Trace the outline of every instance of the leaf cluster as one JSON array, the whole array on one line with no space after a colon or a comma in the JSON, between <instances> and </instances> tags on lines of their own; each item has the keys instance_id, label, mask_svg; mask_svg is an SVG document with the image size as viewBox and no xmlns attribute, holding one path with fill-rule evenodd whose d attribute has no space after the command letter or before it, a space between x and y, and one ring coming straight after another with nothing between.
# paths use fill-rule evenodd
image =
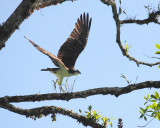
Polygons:
<instances>
[{"instance_id":1,"label":"leaf cluster","mask_svg":"<svg viewBox=\"0 0 160 128\"><path fill-rule=\"evenodd\" d=\"M125 52L128 53L130 48L131 48L131 45L127 44L129 43L125 41Z\"/></svg>"},{"instance_id":2,"label":"leaf cluster","mask_svg":"<svg viewBox=\"0 0 160 128\"><path fill-rule=\"evenodd\" d=\"M112 126L113 126L111 121L110 120L110 119L114 119L116 118L112 118L102 117L99 113L99 111L95 111L95 109L93 112L91 104L88 108L88 111L84 111L85 114L84 115L80 109L79 108L79 112L82 114L88 119L94 120L96 123L100 123L98 122L100 121L104 122L102 124L105 128L108 126L108 122L112 128Z\"/></svg>"},{"instance_id":3,"label":"leaf cluster","mask_svg":"<svg viewBox=\"0 0 160 128\"><path fill-rule=\"evenodd\" d=\"M146 121L147 121L147 117L151 117L156 118L160 121L160 97L158 92L156 91L154 94L150 95L149 94L145 97L143 98L147 101L143 104L148 106L145 107L146 108L141 108L140 106L140 114L141 112L140 118L142 118ZM147 104L148 102L148 105Z\"/></svg>"}]
</instances>

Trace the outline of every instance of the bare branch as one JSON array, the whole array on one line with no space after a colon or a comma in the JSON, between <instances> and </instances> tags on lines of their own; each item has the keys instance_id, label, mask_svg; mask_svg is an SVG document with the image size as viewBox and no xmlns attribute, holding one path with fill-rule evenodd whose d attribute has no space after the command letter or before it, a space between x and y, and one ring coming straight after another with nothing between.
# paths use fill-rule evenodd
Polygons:
<instances>
[{"instance_id":1,"label":"bare branch","mask_svg":"<svg viewBox=\"0 0 160 128\"><path fill-rule=\"evenodd\" d=\"M91 89L83 91L78 92L66 93L57 93L39 94L32 95L18 96L9 96L1 97L0 100L0 104L8 103L15 102L13 103L22 102L33 102L37 101L52 100L64 100L68 101L72 99L79 98L85 98L89 96L101 94L104 95L109 95L107 94L113 95L117 97L123 94L126 94L136 90L147 88L160 88L160 81L147 81L145 82L134 84L129 85L125 87L109 87L99 88Z\"/></svg>"},{"instance_id":2,"label":"bare branch","mask_svg":"<svg viewBox=\"0 0 160 128\"><path fill-rule=\"evenodd\" d=\"M121 19L120 24L122 24L135 23L140 25L147 24L153 22L157 24L160 24L158 21L157 16L158 15L160 15L160 10L159 10L155 12L154 11L151 13L149 15L147 19L140 20L132 19L122 20Z\"/></svg>"},{"instance_id":3,"label":"bare branch","mask_svg":"<svg viewBox=\"0 0 160 128\"><path fill-rule=\"evenodd\" d=\"M19 26L24 20L25 19L30 15L29 10L36 0L23 0L20 4L12 14L7 20L0 28L0 51L4 46L5 48L5 43L8 39L13 33L15 30L19 28Z\"/></svg>"},{"instance_id":4,"label":"bare branch","mask_svg":"<svg viewBox=\"0 0 160 128\"><path fill-rule=\"evenodd\" d=\"M102 3L109 5L107 6L115 4L115 0L101 0L101 2L104 2Z\"/></svg>"},{"instance_id":5,"label":"bare branch","mask_svg":"<svg viewBox=\"0 0 160 128\"><path fill-rule=\"evenodd\" d=\"M84 116L81 115L77 113L75 113L71 110L68 110L60 107L52 106L47 106L39 107L31 109L23 109L15 106L11 104L1 104L0 107L1 107L10 111L17 113L21 115L25 115L27 117L31 117L33 116L38 118L41 114L42 115L46 116L50 114L54 114L54 115L58 113L64 115L65 115L77 120L77 121L81 123L85 126L90 126L94 128L103 128L105 127L95 122L94 120L88 119Z\"/></svg>"},{"instance_id":6,"label":"bare branch","mask_svg":"<svg viewBox=\"0 0 160 128\"><path fill-rule=\"evenodd\" d=\"M116 23L117 33L116 37L116 41L118 44L124 56L125 56L131 60L135 62L136 62L137 66L139 66L141 64L148 66L152 66L160 64L160 62L152 63L148 63L141 61L138 60L128 54L125 49L122 45L120 37L120 26L121 28L120 24L125 23L130 21L121 20L123 21L121 21L119 20L119 16L117 12L117 10L116 3L114 2L109 2L111 1L115 1L113 0L101 0L104 4L111 5L112 9L113 17ZM159 16L160 11L156 11L158 12L153 12L149 14L149 18L152 22L156 20L155 18L158 14ZM135 21L136 23L136 20L132 20Z\"/></svg>"},{"instance_id":7,"label":"bare branch","mask_svg":"<svg viewBox=\"0 0 160 128\"><path fill-rule=\"evenodd\" d=\"M76 0L36 0L36 1L30 9L30 12L33 12L35 10L39 10L39 9L53 5L57 5L59 2L60 4L66 1L72 1L72 2Z\"/></svg>"},{"instance_id":8,"label":"bare branch","mask_svg":"<svg viewBox=\"0 0 160 128\"><path fill-rule=\"evenodd\" d=\"M32 14L34 10L37 9L47 7L45 6L56 5L57 3L61 3L67 1L74 1L72 0L23 0L16 9L7 20L7 22L6 20L2 26L0 26L0 50L4 47L6 42L14 32L17 28L18 29L21 23L30 16L31 12Z\"/></svg>"},{"instance_id":9,"label":"bare branch","mask_svg":"<svg viewBox=\"0 0 160 128\"><path fill-rule=\"evenodd\" d=\"M160 59L160 58L156 57L151 57L149 56L144 53L143 53L145 56L149 58Z\"/></svg>"}]
</instances>

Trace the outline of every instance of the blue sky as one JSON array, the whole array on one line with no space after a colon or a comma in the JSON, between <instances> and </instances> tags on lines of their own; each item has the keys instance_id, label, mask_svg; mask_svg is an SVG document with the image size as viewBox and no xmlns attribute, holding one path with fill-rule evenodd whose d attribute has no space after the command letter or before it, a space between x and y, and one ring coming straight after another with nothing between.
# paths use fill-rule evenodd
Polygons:
<instances>
[{"instance_id":1,"label":"blue sky","mask_svg":"<svg viewBox=\"0 0 160 128\"><path fill-rule=\"evenodd\" d=\"M1 52L0 57L1 58L0 75L1 84L0 89L0 97L7 96L37 94L54 93L53 85L51 81L57 79L54 75L48 72L41 72L40 69L50 67L55 67L49 58L35 49L24 37L24 35L48 51L56 55L61 45L66 41L74 27L75 24L80 15L84 12L88 12L92 20L92 24L87 45L85 49L78 58L76 63L75 68L80 70L82 74L68 79L70 84L77 78L74 91L79 91L102 87L120 87L127 86L127 82L122 78L120 77L123 73L133 84L136 80L137 75L138 77L137 83L151 80L155 81L160 79L159 76L160 70L157 66L149 67L142 65L138 68L135 62L129 60L123 56L116 42L116 32L115 23L112 16L111 7L103 4L98 0L80 0L75 2L67 2L35 11L33 14L20 25L20 29L15 31L11 38L7 41L6 46ZM19 107L26 108L31 108L49 105L58 106L77 112L80 108L84 112L90 104L92 105L94 110L99 110L102 116L118 118L122 118L124 123L124 128L134 128L140 125L144 125L148 123L140 119L139 107L143 107L144 99L143 97L159 90L153 89L145 89L136 91L129 94L122 95L117 98L113 96L109 95L104 96L100 95L92 96L85 99L75 99L68 102L64 101L50 101L30 103L19 103L13 104ZM130 55L139 60L147 62L156 62L157 60L146 57L144 53L150 56L155 56L156 49L155 44L160 44L159 36L160 30L159 26L152 23L150 24L141 26L134 24L129 24L121 26L121 37L123 44L126 40L131 46ZM76 128L83 128L84 126L77 123L77 121L62 115L57 115L57 121L52 123L50 116L45 117L35 121L29 118L16 114L4 109L0 109L0 114L1 126L4 128L14 127L19 128L45 128L67 128L71 127ZM147 12L143 5L148 5L148 4L157 9L158 0L151 1L147 0L140 1L136 0L134 1L126 0L122 2L122 7L129 16L142 19L147 17ZM0 9L0 23L3 23L11 14L14 11L21 1L20 0L14 1L6 0L0 3L3 5ZM159 128L160 124L157 120L153 120L146 128ZM117 120L113 122L113 127L117 128ZM119 18L123 19L128 16L123 15Z\"/></svg>"}]
</instances>

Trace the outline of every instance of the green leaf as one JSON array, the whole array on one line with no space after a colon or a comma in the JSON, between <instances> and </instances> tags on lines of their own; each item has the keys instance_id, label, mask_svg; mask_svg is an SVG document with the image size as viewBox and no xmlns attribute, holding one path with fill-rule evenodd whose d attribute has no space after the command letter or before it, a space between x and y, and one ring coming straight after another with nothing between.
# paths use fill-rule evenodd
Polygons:
<instances>
[{"instance_id":1,"label":"green leaf","mask_svg":"<svg viewBox=\"0 0 160 128\"><path fill-rule=\"evenodd\" d=\"M157 108L160 110L160 102L158 102Z\"/></svg>"},{"instance_id":2,"label":"green leaf","mask_svg":"<svg viewBox=\"0 0 160 128\"><path fill-rule=\"evenodd\" d=\"M116 118L110 118L108 119L112 119L116 120Z\"/></svg>"},{"instance_id":3,"label":"green leaf","mask_svg":"<svg viewBox=\"0 0 160 128\"><path fill-rule=\"evenodd\" d=\"M61 82L57 81L58 85L60 85L60 83Z\"/></svg>"},{"instance_id":4,"label":"green leaf","mask_svg":"<svg viewBox=\"0 0 160 128\"><path fill-rule=\"evenodd\" d=\"M87 120L88 119L92 117L88 114L89 115L86 115Z\"/></svg>"},{"instance_id":5,"label":"green leaf","mask_svg":"<svg viewBox=\"0 0 160 128\"><path fill-rule=\"evenodd\" d=\"M159 17L158 13L156 17L157 19L158 21L159 19Z\"/></svg>"},{"instance_id":6,"label":"green leaf","mask_svg":"<svg viewBox=\"0 0 160 128\"><path fill-rule=\"evenodd\" d=\"M97 109L97 115L99 115L99 111Z\"/></svg>"},{"instance_id":7,"label":"green leaf","mask_svg":"<svg viewBox=\"0 0 160 128\"><path fill-rule=\"evenodd\" d=\"M145 100L148 100L146 99L148 98L144 97Z\"/></svg>"},{"instance_id":8,"label":"green leaf","mask_svg":"<svg viewBox=\"0 0 160 128\"><path fill-rule=\"evenodd\" d=\"M151 104L150 107L151 108L154 110L158 109L157 108L157 106L156 102L153 102L152 106Z\"/></svg>"},{"instance_id":9,"label":"green leaf","mask_svg":"<svg viewBox=\"0 0 160 128\"><path fill-rule=\"evenodd\" d=\"M144 109L140 107L141 111L143 111L144 113Z\"/></svg>"},{"instance_id":10,"label":"green leaf","mask_svg":"<svg viewBox=\"0 0 160 128\"><path fill-rule=\"evenodd\" d=\"M98 114L97 119L98 119L103 116L99 115Z\"/></svg>"},{"instance_id":11,"label":"green leaf","mask_svg":"<svg viewBox=\"0 0 160 128\"><path fill-rule=\"evenodd\" d=\"M147 94L147 101L149 98L149 94Z\"/></svg>"},{"instance_id":12,"label":"green leaf","mask_svg":"<svg viewBox=\"0 0 160 128\"><path fill-rule=\"evenodd\" d=\"M112 123L113 122L109 121L110 126L112 127Z\"/></svg>"},{"instance_id":13,"label":"green leaf","mask_svg":"<svg viewBox=\"0 0 160 128\"><path fill-rule=\"evenodd\" d=\"M158 118L158 115L156 111L155 118Z\"/></svg>"},{"instance_id":14,"label":"green leaf","mask_svg":"<svg viewBox=\"0 0 160 128\"><path fill-rule=\"evenodd\" d=\"M123 11L124 14L127 14L125 13L127 12Z\"/></svg>"},{"instance_id":15,"label":"green leaf","mask_svg":"<svg viewBox=\"0 0 160 128\"><path fill-rule=\"evenodd\" d=\"M144 115L144 120L147 121L146 115L145 117Z\"/></svg>"},{"instance_id":16,"label":"green leaf","mask_svg":"<svg viewBox=\"0 0 160 128\"><path fill-rule=\"evenodd\" d=\"M145 115L143 114L139 117L141 118Z\"/></svg>"},{"instance_id":17,"label":"green leaf","mask_svg":"<svg viewBox=\"0 0 160 128\"><path fill-rule=\"evenodd\" d=\"M103 117L102 120L104 123L109 119L107 117Z\"/></svg>"},{"instance_id":18,"label":"green leaf","mask_svg":"<svg viewBox=\"0 0 160 128\"><path fill-rule=\"evenodd\" d=\"M92 110L92 106L90 105L89 104L88 110L91 111Z\"/></svg>"},{"instance_id":19,"label":"green leaf","mask_svg":"<svg viewBox=\"0 0 160 128\"><path fill-rule=\"evenodd\" d=\"M150 102L156 102L156 100L150 100Z\"/></svg>"},{"instance_id":20,"label":"green leaf","mask_svg":"<svg viewBox=\"0 0 160 128\"><path fill-rule=\"evenodd\" d=\"M93 113L93 116L95 116L96 112L95 110Z\"/></svg>"},{"instance_id":21,"label":"green leaf","mask_svg":"<svg viewBox=\"0 0 160 128\"><path fill-rule=\"evenodd\" d=\"M126 43L126 48L128 48L128 43Z\"/></svg>"},{"instance_id":22,"label":"green leaf","mask_svg":"<svg viewBox=\"0 0 160 128\"><path fill-rule=\"evenodd\" d=\"M158 44L156 44L156 46L160 51L160 45Z\"/></svg>"},{"instance_id":23,"label":"green leaf","mask_svg":"<svg viewBox=\"0 0 160 128\"><path fill-rule=\"evenodd\" d=\"M90 112L84 111L86 113L90 114Z\"/></svg>"},{"instance_id":24,"label":"green leaf","mask_svg":"<svg viewBox=\"0 0 160 128\"><path fill-rule=\"evenodd\" d=\"M147 106L145 110L148 110L149 108L149 106Z\"/></svg>"},{"instance_id":25,"label":"green leaf","mask_svg":"<svg viewBox=\"0 0 160 128\"><path fill-rule=\"evenodd\" d=\"M153 99L157 99L155 95L151 95L152 100Z\"/></svg>"},{"instance_id":26,"label":"green leaf","mask_svg":"<svg viewBox=\"0 0 160 128\"><path fill-rule=\"evenodd\" d=\"M138 111L142 114L144 113L142 111Z\"/></svg>"},{"instance_id":27,"label":"green leaf","mask_svg":"<svg viewBox=\"0 0 160 128\"><path fill-rule=\"evenodd\" d=\"M79 112L82 113L81 109L79 109Z\"/></svg>"},{"instance_id":28,"label":"green leaf","mask_svg":"<svg viewBox=\"0 0 160 128\"><path fill-rule=\"evenodd\" d=\"M146 105L148 101L147 101L143 104Z\"/></svg>"},{"instance_id":29,"label":"green leaf","mask_svg":"<svg viewBox=\"0 0 160 128\"><path fill-rule=\"evenodd\" d=\"M119 14L123 13L122 12L122 10L120 6L119 8Z\"/></svg>"},{"instance_id":30,"label":"green leaf","mask_svg":"<svg viewBox=\"0 0 160 128\"><path fill-rule=\"evenodd\" d=\"M155 96L158 100L159 98L159 94L156 90Z\"/></svg>"},{"instance_id":31,"label":"green leaf","mask_svg":"<svg viewBox=\"0 0 160 128\"><path fill-rule=\"evenodd\" d=\"M154 112L152 110L148 110L150 111L146 111L149 112Z\"/></svg>"},{"instance_id":32,"label":"green leaf","mask_svg":"<svg viewBox=\"0 0 160 128\"><path fill-rule=\"evenodd\" d=\"M155 110L151 115L151 117L154 117L156 114Z\"/></svg>"},{"instance_id":33,"label":"green leaf","mask_svg":"<svg viewBox=\"0 0 160 128\"><path fill-rule=\"evenodd\" d=\"M127 45L129 44L125 41L126 45L125 46L125 50L127 54L128 52L131 47L131 45Z\"/></svg>"},{"instance_id":34,"label":"green leaf","mask_svg":"<svg viewBox=\"0 0 160 128\"><path fill-rule=\"evenodd\" d=\"M160 63L158 67L159 69L160 67Z\"/></svg>"},{"instance_id":35,"label":"green leaf","mask_svg":"<svg viewBox=\"0 0 160 128\"><path fill-rule=\"evenodd\" d=\"M160 54L160 51L156 51L155 54Z\"/></svg>"},{"instance_id":36,"label":"green leaf","mask_svg":"<svg viewBox=\"0 0 160 128\"><path fill-rule=\"evenodd\" d=\"M160 114L158 114L158 119L160 122Z\"/></svg>"}]
</instances>

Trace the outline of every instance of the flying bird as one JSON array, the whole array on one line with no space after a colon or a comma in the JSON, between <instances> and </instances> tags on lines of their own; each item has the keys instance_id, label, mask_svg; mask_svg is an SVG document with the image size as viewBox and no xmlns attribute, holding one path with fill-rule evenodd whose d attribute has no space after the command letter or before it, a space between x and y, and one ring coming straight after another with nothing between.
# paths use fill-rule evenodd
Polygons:
<instances>
[{"instance_id":1,"label":"flying bird","mask_svg":"<svg viewBox=\"0 0 160 128\"><path fill-rule=\"evenodd\" d=\"M75 63L79 55L84 49L87 43L89 33L91 25L92 19L93 18L89 18L89 14L87 13L86 15L84 12L83 17L81 13L80 18L78 18L77 22L75 25L75 27L71 33L69 38L64 43L60 48L58 53L57 57L51 53L42 48L27 38L25 37L29 42L41 52L49 57L52 61L58 68L51 68L41 69L41 71L49 71L54 74L55 74L59 83L59 85L61 85L64 77L68 77L77 75L82 73L78 70L75 70L74 65L75 67Z\"/></svg>"}]
</instances>

